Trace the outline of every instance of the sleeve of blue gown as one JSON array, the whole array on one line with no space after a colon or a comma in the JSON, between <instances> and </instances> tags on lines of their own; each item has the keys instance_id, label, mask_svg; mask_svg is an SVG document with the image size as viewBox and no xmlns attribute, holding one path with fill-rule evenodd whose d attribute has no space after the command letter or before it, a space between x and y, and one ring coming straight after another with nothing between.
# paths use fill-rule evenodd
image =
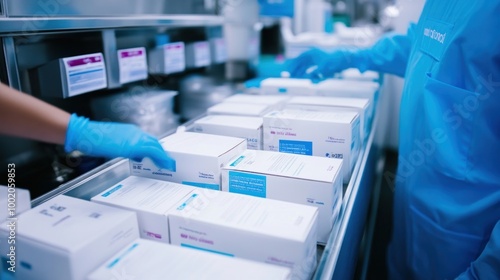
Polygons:
<instances>
[{"instance_id":1,"label":"sleeve of blue gown","mask_svg":"<svg viewBox=\"0 0 500 280\"><path fill-rule=\"evenodd\" d=\"M498 221L493 229L489 240L484 249L477 259L473 261L466 271L461 274L456 278L457 280L480 279L498 279L500 276L500 221Z\"/></svg>"},{"instance_id":2,"label":"sleeve of blue gown","mask_svg":"<svg viewBox=\"0 0 500 280\"><path fill-rule=\"evenodd\" d=\"M409 27L406 35L393 33L389 33L385 35L374 44L371 48L357 51L354 55L359 55L358 62L356 66L360 71L370 70L392 74L402 77L404 77L411 50L415 36L416 25L412 23Z\"/></svg>"}]
</instances>

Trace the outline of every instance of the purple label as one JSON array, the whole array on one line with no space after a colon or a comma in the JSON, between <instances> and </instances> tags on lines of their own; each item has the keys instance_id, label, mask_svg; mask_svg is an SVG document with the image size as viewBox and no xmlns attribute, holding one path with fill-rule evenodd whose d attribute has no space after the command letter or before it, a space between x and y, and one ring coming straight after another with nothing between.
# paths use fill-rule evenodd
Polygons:
<instances>
[{"instance_id":1,"label":"purple label","mask_svg":"<svg viewBox=\"0 0 500 280\"><path fill-rule=\"evenodd\" d=\"M145 231L147 232L145 232L148 237L156 238L157 239L161 239L161 235L156 233Z\"/></svg>"},{"instance_id":2,"label":"purple label","mask_svg":"<svg viewBox=\"0 0 500 280\"><path fill-rule=\"evenodd\" d=\"M143 55L143 51L141 50L133 50L131 51L123 51L120 53L120 57L122 58L126 58L131 57L141 56Z\"/></svg>"},{"instance_id":3,"label":"purple label","mask_svg":"<svg viewBox=\"0 0 500 280\"><path fill-rule=\"evenodd\" d=\"M87 64L91 63L95 63L99 62L99 64L102 60L102 57L100 56L88 56L90 57L86 57L72 60L67 61L68 66L73 67Z\"/></svg>"},{"instance_id":4,"label":"purple label","mask_svg":"<svg viewBox=\"0 0 500 280\"><path fill-rule=\"evenodd\" d=\"M183 48L183 45L181 44L169 44L164 47L167 49L178 49Z\"/></svg>"},{"instance_id":5,"label":"purple label","mask_svg":"<svg viewBox=\"0 0 500 280\"><path fill-rule=\"evenodd\" d=\"M188 235L183 233L181 234L181 238L187 239L188 237Z\"/></svg>"}]
</instances>

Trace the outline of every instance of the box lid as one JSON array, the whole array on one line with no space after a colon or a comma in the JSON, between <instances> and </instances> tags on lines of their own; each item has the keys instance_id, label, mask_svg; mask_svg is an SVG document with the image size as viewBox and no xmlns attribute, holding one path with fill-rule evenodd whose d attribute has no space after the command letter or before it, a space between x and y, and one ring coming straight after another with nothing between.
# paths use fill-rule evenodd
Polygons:
<instances>
[{"instance_id":1,"label":"box lid","mask_svg":"<svg viewBox=\"0 0 500 280\"><path fill-rule=\"evenodd\" d=\"M223 155L234 148L242 144L246 145L246 140L241 138L232 137L208 134L204 134L191 132L178 132L164 138L160 141L164 149L168 152L176 152L188 154L201 155L205 156L218 157Z\"/></svg>"},{"instance_id":2,"label":"box lid","mask_svg":"<svg viewBox=\"0 0 500 280\"><path fill-rule=\"evenodd\" d=\"M305 79L285 78L267 78L261 82L261 87L269 86L288 87L311 87L314 85L311 81L310 79Z\"/></svg>"},{"instance_id":3,"label":"box lid","mask_svg":"<svg viewBox=\"0 0 500 280\"><path fill-rule=\"evenodd\" d=\"M193 123L198 124L217 125L231 127L252 129L256 130L262 127L263 121L262 117L241 116L221 115L210 115L198 120Z\"/></svg>"},{"instance_id":4,"label":"box lid","mask_svg":"<svg viewBox=\"0 0 500 280\"><path fill-rule=\"evenodd\" d=\"M298 104L319 106L336 107L350 107L361 108L363 109L367 107L370 99L364 98L358 98L338 97L318 96L314 96L306 97L298 96L300 97L295 97L289 100L288 104Z\"/></svg>"},{"instance_id":5,"label":"box lid","mask_svg":"<svg viewBox=\"0 0 500 280\"><path fill-rule=\"evenodd\" d=\"M124 278L131 279L243 279L288 279L291 272L289 268L252 261L239 258L232 258L220 255L147 240L142 239L138 239L119 252L95 271L88 276L89 280L106 279L114 279L121 274Z\"/></svg>"},{"instance_id":6,"label":"box lid","mask_svg":"<svg viewBox=\"0 0 500 280\"><path fill-rule=\"evenodd\" d=\"M242 115L252 115L257 116L262 115L266 113L271 110L269 105L265 104L251 104L237 103L223 102L210 107L207 110L208 114L219 114Z\"/></svg>"},{"instance_id":7,"label":"box lid","mask_svg":"<svg viewBox=\"0 0 500 280\"><path fill-rule=\"evenodd\" d=\"M169 212L170 217L174 216L182 218L187 217L192 221L197 221L203 223L208 223L231 229L239 230L304 242L317 219L318 210L316 207L281 201L233 193L203 189L197 189L192 192L191 195L174 210Z\"/></svg>"},{"instance_id":8,"label":"box lid","mask_svg":"<svg viewBox=\"0 0 500 280\"><path fill-rule=\"evenodd\" d=\"M142 177L130 176L92 198L92 201L97 201L109 203L131 209L160 214L164 214L192 191L195 187L169 182L146 178Z\"/></svg>"},{"instance_id":9,"label":"box lid","mask_svg":"<svg viewBox=\"0 0 500 280\"><path fill-rule=\"evenodd\" d=\"M349 124L354 122L358 115L358 114L353 107L353 110L343 111L344 110L334 111L325 111L303 110L287 109L280 111L276 111L266 114L263 119L271 118L282 119L291 119L307 121L311 121L327 123L342 123Z\"/></svg>"},{"instance_id":10,"label":"box lid","mask_svg":"<svg viewBox=\"0 0 500 280\"><path fill-rule=\"evenodd\" d=\"M83 200L63 195L60 195L24 213L18 217L17 224L17 233L19 237L23 237L36 242L44 243L64 251L74 252L92 242L93 239L88 237L97 238L104 233L112 229L118 224L124 221L136 216L135 212L120 209ZM1 227L5 231L7 227L4 222Z\"/></svg>"},{"instance_id":11,"label":"box lid","mask_svg":"<svg viewBox=\"0 0 500 280\"><path fill-rule=\"evenodd\" d=\"M293 154L270 151L254 150L246 150L244 153L224 166L222 169L248 172L262 174L267 174L275 176L300 179L319 182L333 183L341 172L342 160L340 159Z\"/></svg>"},{"instance_id":12,"label":"box lid","mask_svg":"<svg viewBox=\"0 0 500 280\"><path fill-rule=\"evenodd\" d=\"M224 99L224 102L239 103L263 104L274 105L282 103L287 101L289 98L288 96L274 95L260 95L240 94L236 94Z\"/></svg>"}]
</instances>

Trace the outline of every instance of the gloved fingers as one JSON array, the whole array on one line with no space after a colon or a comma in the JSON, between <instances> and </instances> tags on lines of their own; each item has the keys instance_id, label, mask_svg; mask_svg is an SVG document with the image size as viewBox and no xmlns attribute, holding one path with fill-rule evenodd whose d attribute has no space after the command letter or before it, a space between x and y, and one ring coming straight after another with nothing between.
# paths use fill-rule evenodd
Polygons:
<instances>
[{"instance_id":1,"label":"gloved fingers","mask_svg":"<svg viewBox=\"0 0 500 280\"><path fill-rule=\"evenodd\" d=\"M137 145L135 150L131 156L131 158L137 161L141 161L145 157L149 158L160 168L170 170L176 172L176 165L175 160L171 158L168 154L163 148L156 138L148 134L144 134L141 140Z\"/></svg>"}]
</instances>

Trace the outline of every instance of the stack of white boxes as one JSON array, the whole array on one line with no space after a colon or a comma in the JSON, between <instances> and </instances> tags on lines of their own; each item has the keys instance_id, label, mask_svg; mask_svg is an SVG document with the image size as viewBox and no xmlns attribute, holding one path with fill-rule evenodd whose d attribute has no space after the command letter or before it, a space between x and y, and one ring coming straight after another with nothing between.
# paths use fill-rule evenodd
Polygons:
<instances>
[{"instance_id":1,"label":"stack of white boxes","mask_svg":"<svg viewBox=\"0 0 500 280\"><path fill-rule=\"evenodd\" d=\"M343 178L344 185L348 183L357 158L360 150L360 122L358 114L352 111L341 111L337 112L294 110L285 110L270 113L264 117L264 150L332 158L343 159L344 161L342 168Z\"/></svg>"},{"instance_id":2,"label":"stack of white boxes","mask_svg":"<svg viewBox=\"0 0 500 280\"><path fill-rule=\"evenodd\" d=\"M316 249L318 208L314 207L273 200L264 199L250 196L197 188L171 183L167 183L145 178L130 177L91 199L95 202L104 203L122 208L130 209L138 212L141 233L153 232L144 236L155 240L155 234L167 234L171 244L231 256L292 268L294 279L306 279L311 277L316 264Z\"/></svg>"},{"instance_id":3,"label":"stack of white boxes","mask_svg":"<svg viewBox=\"0 0 500 280\"><path fill-rule=\"evenodd\" d=\"M222 190L225 191L290 202L318 207L319 212L318 219L318 243L326 243L334 222L337 218L340 210L342 199L342 160L319 157L289 154L266 151L254 151L248 150L232 162L224 166L222 172Z\"/></svg>"},{"instance_id":4,"label":"stack of white boxes","mask_svg":"<svg viewBox=\"0 0 500 280\"><path fill-rule=\"evenodd\" d=\"M191 132L182 132L173 134L161 140L161 145L176 162L176 169L175 171L158 168L149 158L145 158L142 162L137 162L131 161L131 174L139 176L163 180L190 185L198 187L220 190L220 167L247 148L246 139L208 134L203 134Z\"/></svg>"},{"instance_id":5,"label":"stack of white boxes","mask_svg":"<svg viewBox=\"0 0 500 280\"><path fill-rule=\"evenodd\" d=\"M3 243L13 235L15 242L8 246L2 246L2 257L14 253L15 275L17 279L65 280L70 279L78 280L83 279L106 260L133 241L139 237L137 218L134 212L97 204L64 195L60 195L20 215L16 222L3 223L0 227L0 239ZM8 265L2 261L3 265Z\"/></svg>"},{"instance_id":6,"label":"stack of white boxes","mask_svg":"<svg viewBox=\"0 0 500 280\"><path fill-rule=\"evenodd\" d=\"M228 280L239 279L245 279L252 280L256 279L279 280L284 280L291 279L291 272L289 268L277 266L241 259L228 257L190 249L158 243L142 239L138 239L124 248L124 249L107 261L87 277L88 280L118 279L145 279L149 280L156 279L224 279Z\"/></svg>"},{"instance_id":7,"label":"stack of white boxes","mask_svg":"<svg viewBox=\"0 0 500 280\"><path fill-rule=\"evenodd\" d=\"M192 131L196 132L242 138L247 140L247 149L261 150L263 145L262 138L263 133L262 126L263 121L262 117L228 116L230 115L214 115L210 116L207 116L195 121L192 128Z\"/></svg>"}]
</instances>

